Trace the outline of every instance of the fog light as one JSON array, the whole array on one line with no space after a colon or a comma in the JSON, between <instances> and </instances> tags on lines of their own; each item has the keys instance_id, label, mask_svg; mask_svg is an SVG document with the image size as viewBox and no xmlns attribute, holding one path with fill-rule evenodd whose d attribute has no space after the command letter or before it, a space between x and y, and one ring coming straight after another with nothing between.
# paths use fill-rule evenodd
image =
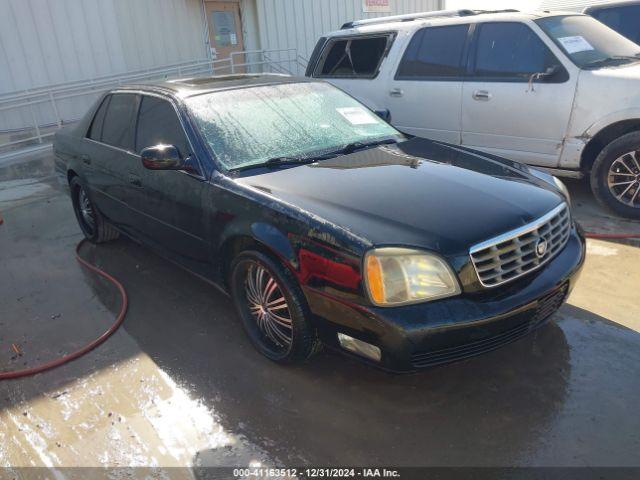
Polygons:
<instances>
[{"instance_id":1,"label":"fog light","mask_svg":"<svg viewBox=\"0 0 640 480\"><path fill-rule=\"evenodd\" d=\"M347 350L373 360L379 362L381 358L381 351L379 347L357 339L342 333L338 333L338 339L341 346Z\"/></svg>"}]
</instances>

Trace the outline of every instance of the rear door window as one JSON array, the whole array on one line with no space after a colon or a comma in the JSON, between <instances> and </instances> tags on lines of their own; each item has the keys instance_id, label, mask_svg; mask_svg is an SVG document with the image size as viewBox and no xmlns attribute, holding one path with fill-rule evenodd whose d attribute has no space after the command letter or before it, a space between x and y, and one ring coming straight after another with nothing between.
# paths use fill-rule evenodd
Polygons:
<instances>
[{"instance_id":1,"label":"rear door window","mask_svg":"<svg viewBox=\"0 0 640 480\"><path fill-rule=\"evenodd\" d=\"M112 146L126 150L133 151L134 147L135 125L139 100L139 96L135 94L123 93L112 94L106 113L102 130L102 142Z\"/></svg>"},{"instance_id":2,"label":"rear door window","mask_svg":"<svg viewBox=\"0 0 640 480\"><path fill-rule=\"evenodd\" d=\"M442 80L447 79L457 79L464 74L463 57L469 25L455 25L440 27L429 27L419 30L415 33L404 54L397 71L396 79L403 80L436 79Z\"/></svg>"},{"instance_id":3,"label":"rear door window","mask_svg":"<svg viewBox=\"0 0 640 480\"><path fill-rule=\"evenodd\" d=\"M93 119L87 136L91 139L97 141L101 141L104 121L105 116L106 112L109 102L111 96L109 95L104 98L100 106L96 112Z\"/></svg>"},{"instance_id":4,"label":"rear door window","mask_svg":"<svg viewBox=\"0 0 640 480\"><path fill-rule=\"evenodd\" d=\"M350 37L333 39L327 42L315 71L315 77L336 78L372 78L377 76L382 60L393 40L393 34L382 34L373 36L359 37Z\"/></svg>"},{"instance_id":5,"label":"rear door window","mask_svg":"<svg viewBox=\"0 0 640 480\"><path fill-rule=\"evenodd\" d=\"M496 22L479 25L479 31L477 36L474 75L478 77L527 81L532 74L545 72L550 67L563 68L555 56L534 31L525 24L513 22Z\"/></svg>"},{"instance_id":6,"label":"rear door window","mask_svg":"<svg viewBox=\"0 0 640 480\"><path fill-rule=\"evenodd\" d=\"M137 130L136 141L136 150L138 153L144 148L154 146L160 144L176 146L184 158L191 153L188 144L185 134L175 109L169 101L159 98L151 96L143 96L140 107Z\"/></svg>"}]
</instances>

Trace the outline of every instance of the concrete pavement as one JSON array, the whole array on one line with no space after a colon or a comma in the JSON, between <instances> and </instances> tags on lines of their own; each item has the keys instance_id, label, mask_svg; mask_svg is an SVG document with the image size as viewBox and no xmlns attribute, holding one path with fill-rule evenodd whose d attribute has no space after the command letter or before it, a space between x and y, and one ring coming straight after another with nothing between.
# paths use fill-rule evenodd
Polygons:
<instances>
[{"instance_id":1,"label":"concrete pavement","mask_svg":"<svg viewBox=\"0 0 640 480\"><path fill-rule=\"evenodd\" d=\"M468 466L640 466L640 418L637 407L640 389L640 247L605 241L589 241L587 264L577 287L553 322L524 339L478 358L409 375L395 377L325 351L301 367L280 367L259 356L246 339L229 300L206 283L130 241L123 239L111 244L85 247L83 256L120 279L130 295L130 310L124 325L107 343L72 364L27 379L0 382L0 466L138 466L350 464ZM0 167L0 210L6 222L0 229L0 371L34 365L76 348L103 331L111 323L119 303L113 287L82 269L74 260L74 246L81 238L68 197L55 186L48 154ZM619 222L595 206L578 184L569 183L590 222L596 212L608 221L607 228L638 228L637 222ZM18 344L23 355L16 355L10 344Z\"/></svg>"}]
</instances>

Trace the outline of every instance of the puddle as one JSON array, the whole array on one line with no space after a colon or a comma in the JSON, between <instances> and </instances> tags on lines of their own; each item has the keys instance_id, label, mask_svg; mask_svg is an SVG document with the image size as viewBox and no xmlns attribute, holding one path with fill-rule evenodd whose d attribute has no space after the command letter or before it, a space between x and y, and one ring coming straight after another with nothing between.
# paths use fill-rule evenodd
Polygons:
<instances>
[{"instance_id":1,"label":"puddle","mask_svg":"<svg viewBox=\"0 0 640 480\"><path fill-rule=\"evenodd\" d=\"M0 465L62 467L171 467L227 466L256 464L271 465L275 464L265 452L242 435L231 432L222 426L218 414L175 381L143 352L139 352L132 357L121 360L59 387L53 391L16 404L0 412L0 460ZM120 341L131 347L130 340L121 334ZM6 443L7 447L4 452L1 446Z\"/></svg>"}]
</instances>

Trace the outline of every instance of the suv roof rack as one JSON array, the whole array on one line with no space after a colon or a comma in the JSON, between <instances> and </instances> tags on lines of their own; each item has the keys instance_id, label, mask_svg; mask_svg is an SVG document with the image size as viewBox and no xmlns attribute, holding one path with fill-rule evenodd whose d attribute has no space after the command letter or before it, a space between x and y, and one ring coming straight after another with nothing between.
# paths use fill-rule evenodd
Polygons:
<instances>
[{"instance_id":1,"label":"suv roof rack","mask_svg":"<svg viewBox=\"0 0 640 480\"><path fill-rule=\"evenodd\" d=\"M519 10L512 9L498 10L482 10L458 9L456 10L443 10L391 16L379 17L367 19L350 21L342 25L341 29L349 29L354 27L395 22L403 22L412 21L420 19L450 17L461 17L481 14L492 13L519 12Z\"/></svg>"}]
</instances>

